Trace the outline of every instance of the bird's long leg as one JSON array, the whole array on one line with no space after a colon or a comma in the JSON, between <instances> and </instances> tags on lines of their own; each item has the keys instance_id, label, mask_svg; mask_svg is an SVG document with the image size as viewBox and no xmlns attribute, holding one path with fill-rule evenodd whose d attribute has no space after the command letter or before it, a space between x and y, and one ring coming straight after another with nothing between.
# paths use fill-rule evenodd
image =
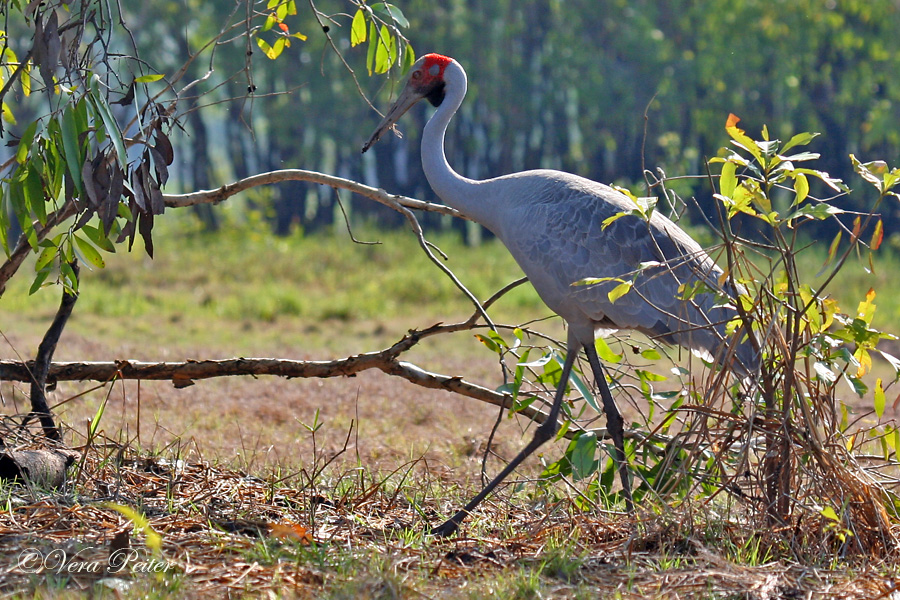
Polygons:
<instances>
[{"instance_id":1,"label":"bird's long leg","mask_svg":"<svg viewBox=\"0 0 900 600\"><path fill-rule=\"evenodd\" d=\"M586 344L585 350L600 392L603 403L604 412L607 418L607 426L614 445L614 459L618 468L623 488L623 492L628 512L633 512L633 505L630 481L624 449L624 421L615 403L608 385L597 353L593 344Z\"/></svg>"},{"instance_id":2,"label":"bird's long leg","mask_svg":"<svg viewBox=\"0 0 900 600\"><path fill-rule=\"evenodd\" d=\"M538 427L531 442L515 456L503 470L492 480L467 504L451 518L439 526L432 529L430 534L442 537L452 535L458 528L463 519L489 495L499 483L503 481L512 471L539 447L554 437L558 430L558 419L566 387L573 364L580 350L580 344L574 344L570 342L566 358L564 362L560 379L553 403L545 421Z\"/></svg>"}]
</instances>

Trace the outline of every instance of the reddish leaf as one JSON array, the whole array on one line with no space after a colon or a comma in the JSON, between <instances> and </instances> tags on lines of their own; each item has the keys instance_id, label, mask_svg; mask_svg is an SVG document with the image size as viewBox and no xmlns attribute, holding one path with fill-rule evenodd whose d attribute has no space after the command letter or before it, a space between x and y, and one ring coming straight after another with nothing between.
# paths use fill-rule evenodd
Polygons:
<instances>
[{"instance_id":1,"label":"reddish leaf","mask_svg":"<svg viewBox=\"0 0 900 600\"><path fill-rule=\"evenodd\" d=\"M884 231L883 227L883 223L881 219L879 219L876 224L874 233L870 242L870 248L873 250L877 250L880 246L883 240Z\"/></svg>"},{"instance_id":2,"label":"reddish leaf","mask_svg":"<svg viewBox=\"0 0 900 600\"><path fill-rule=\"evenodd\" d=\"M313 538L309 531L301 525L294 523L277 524L273 523L269 524L270 536L277 539L298 541L304 544L312 544Z\"/></svg>"}]
</instances>

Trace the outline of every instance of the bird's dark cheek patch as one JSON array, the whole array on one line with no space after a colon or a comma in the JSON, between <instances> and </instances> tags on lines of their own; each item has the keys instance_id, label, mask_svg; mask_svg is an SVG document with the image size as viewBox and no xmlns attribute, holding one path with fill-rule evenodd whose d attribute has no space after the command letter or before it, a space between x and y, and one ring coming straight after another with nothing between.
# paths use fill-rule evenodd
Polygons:
<instances>
[{"instance_id":1,"label":"bird's dark cheek patch","mask_svg":"<svg viewBox=\"0 0 900 600\"><path fill-rule=\"evenodd\" d=\"M439 107L443 101L445 96L445 85L443 81L439 81L426 95L425 98L435 107Z\"/></svg>"}]
</instances>

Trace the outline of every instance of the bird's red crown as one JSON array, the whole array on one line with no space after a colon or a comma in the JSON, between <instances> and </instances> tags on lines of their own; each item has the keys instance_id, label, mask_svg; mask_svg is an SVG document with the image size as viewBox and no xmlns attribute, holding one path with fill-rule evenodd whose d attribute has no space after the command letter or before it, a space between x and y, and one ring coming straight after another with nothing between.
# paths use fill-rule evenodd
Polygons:
<instances>
[{"instance_id":1,"label":"bird's red crown","mask_svg":"<svg viewBox=\"0 0 900 600\"><path fill-rule=\"evenodd\" d=\"M423 66L423 70L427 75L438 79L442 79L446 66L449 65L452 59L446 56L434 53L425 55L425 61Z\"/></svg>"}]
</instances>

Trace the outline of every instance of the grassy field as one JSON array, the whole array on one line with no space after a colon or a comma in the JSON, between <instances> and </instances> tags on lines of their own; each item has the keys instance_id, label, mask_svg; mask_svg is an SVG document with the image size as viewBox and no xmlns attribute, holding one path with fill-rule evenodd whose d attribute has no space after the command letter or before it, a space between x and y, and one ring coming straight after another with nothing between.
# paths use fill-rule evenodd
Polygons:
<instances>
[{"instance_id":1,"label":"grassy field","mask_svg":"<svg viewBox=\"0 0 900 600\"><path fill-rule=\"evenodd\" d=\"M77 451L76 473L64 493L7 485L0 488L7 507L0 524L4 542L2 591L15 597L254 597L262 595L345 598L535 598L564 597L779 598L888 597L898 576L895 564L852 561L825 554L815 561L792 559L762 531L744 529L700 503L674 511L666 505L641 507L637 520L622 514L615 505L585 510L576 485L543 486L533 478L542 469L537 459L518 471L518 485L508 486L467 522L459 539L436 540L422 534L461 504L480 484L481 458L497 414L495 408L443 392L422 389L377 371L328 380L218 379L177 390L168 382L121 383L93 390L90 384L61 383L51 399L66 428L66 443ZM355 231L358 239L383 241L378 245L353 244L345 235L273 238L262 228L243 226L214 235L201 233L187 220L170 219L157 231L156 260L137 251L109 256L106 270L83 271L81 295L55 357L59 360L171 360L263 356L319 361L383 349L412 329L467 318L473 306L427 261L410 233ZM59 292L52 288L29 297L23 271L0 301L1 358L31 357L59 302ZM405 358L432 371L459 376L493 389L503 382L496 357L467 332L422 343ZM482 299L520 275L510 256L496 242L469 249L451 234L431 239L451 257L447 263L476 296ZM122 531L147 571L152 558L167 567L162 573L68 572L60 567L29 574L19 558L24 550L80 556L72 564L105 564ZM900 318L900 301L888 282L898 259L884 255L872 276L853 265L834 287L845 310L854 306L871 286L877 290L882 325ZM519 323L549 315L533 291L525 285L505 296L490 312L496 322ZM508 460L529 435L525 419L503 419L491 451ZM128 519L108 503L138 509L162 538L158 555L146 528L134 534ZM8 415L26 411L28 387L3 383L0 390ZM544 461L556 460L566 441L543 450ZM559 337L563 327L556 318L541 328ZM824 257L820 251L803 268L817 272ZM19 435L9 423L6 441ZM493 458L489 473L503 463Z\"/></svg>"}]
</instances>

